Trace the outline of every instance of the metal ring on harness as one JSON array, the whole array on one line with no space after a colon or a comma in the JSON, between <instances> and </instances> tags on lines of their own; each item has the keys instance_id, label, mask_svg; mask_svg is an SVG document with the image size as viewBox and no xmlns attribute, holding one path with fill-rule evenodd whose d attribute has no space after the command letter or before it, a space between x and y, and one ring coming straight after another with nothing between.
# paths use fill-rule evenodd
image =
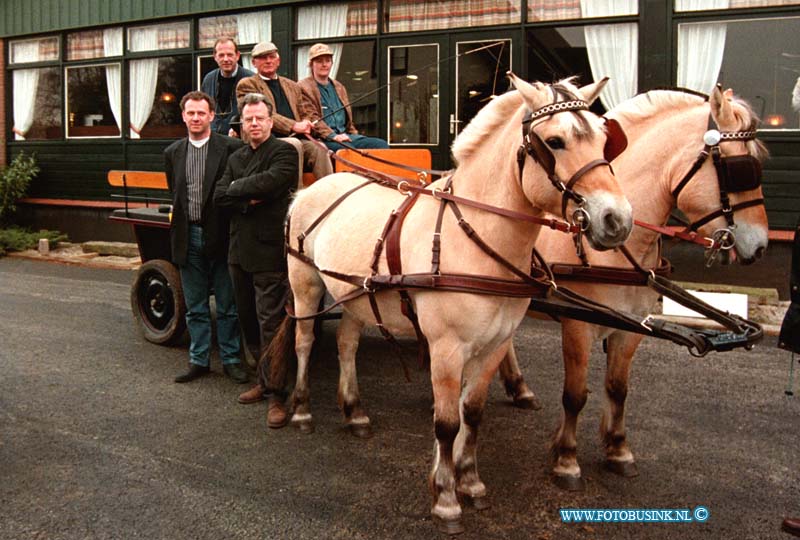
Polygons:
<instances>
[{"instance_id":1,"label":"metal ring on harness","mask_svg":"<svg viewBox=\"0 0 800 540\"><path fill-rule=\"evenodd\" d=\"M589 229L590 225L590 217L587 211L580 205L573 213L571 217L571 225L579 224L581 232L585 232Z\"/></svg>"},{"instance_id":2,"label":"metal ring on harness","mask_svg":"<svg viewBox=\"0 0 800 540\"><path fill-rule=\"evenodd\" d=\"M735 247L736 239L734 232L728 228L720 229L713 232L711 240L716 249L724 251L727 251Z\"/></svg>"},{"instance_id":3,"label":"metal ring on harness","mask_svg":"<svg viewBox=\"0 0 800 540\"><path fill-rule=\"evenodd\" d=\"M417 175L417 179L423 186L427 185L428 173L425 171L419 171Z\"/></svg>"},{"instance_id":4,"label":"metal ring on harness","mask_svg":"<svg viewBox=\"0 0 800 540\"><path fill-rule=\"evenodd\" d=\"M369 293L371 293L375 292L374 289L369 286L371 282L371 276L366 276L363 281L362 288Z\"/></svg>"},{"instance_id":5,"label":"metal ring on harness","mask_svg":"<svg viewBox=\"0 0 800 540\"><path fill-rule=\"evenodd\" d=\"M406 180L402 180L397 184L396 188L402 195L407 196L411 196L410 185ZM404 191L402 187L404 185L406 186Z\"/></svg>"}]
</instances>

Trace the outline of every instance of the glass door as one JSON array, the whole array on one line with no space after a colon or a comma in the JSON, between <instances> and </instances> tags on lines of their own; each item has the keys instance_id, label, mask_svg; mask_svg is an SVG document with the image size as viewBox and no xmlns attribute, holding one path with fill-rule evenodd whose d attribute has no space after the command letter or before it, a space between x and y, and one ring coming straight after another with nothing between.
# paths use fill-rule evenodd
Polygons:
<instances>
[{"instance_id":1,"label":"glass door","mask_svg":"<svg viewBox=\"0 0 800 540\"><path fill-rule=\"evenodd\" d=\"M486 104L509 89L510 83L506 73L512 69L512 40L508 38L492 38L479 40L454 38L453 49L456 55L454 80L455 84L451 86L454 92L453 109L450 113L448 131L451 142Z\"/></svg>"},{"instance_id":2,"label":"glass door","mask_svg":"<svg viewBox=\"0 0 800 540\"><path fill-rule=\"evenodd\" d=\"M382 41L384 74L384 82L386 86L387 139L393 148L409 147L430 149L434 168L444 169L452 166L450 147L454 139L484 105L510 88L506 72L520 64L518 32L469 32L390 39Z\"/></svg>"}]
</instances>

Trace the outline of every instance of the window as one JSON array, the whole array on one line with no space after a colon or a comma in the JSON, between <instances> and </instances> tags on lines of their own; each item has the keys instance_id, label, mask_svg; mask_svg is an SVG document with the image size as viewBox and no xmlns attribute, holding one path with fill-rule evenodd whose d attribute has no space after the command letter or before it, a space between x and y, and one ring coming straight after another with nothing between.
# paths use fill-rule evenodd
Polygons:
<instances>
[{"instance_id":1,"label":"window","mask_svg":"<svg viewBox=\"0 0 800 540\"><path fill-rule=\"evenodd\" d=\"M438 125L439 107L439 48L437 44L409 46L389 46L389 90L388 94L389 104L389 142L393 144L421 144L436 145L439 141Z\"/></svg>"},{"instance_id":2,"label":"window","mask_svg":"<svg viewBox=\"0 0 800 540\"><path fill-rule=\"evenodd\" d=\"M494 25L517 23L521 20L520 0L387 0L387 32L400 32Z\"/></svg>"},{"instance_id":3,"label":"window","mask_svg":"<svg viewBox=\"0 0 800 540\"><path fill-rule=\"evenodd\" d=\"M334 37L368 35L377 33L377 0L357 0L348 2L333 2L323 5L303 6L298 9L297 22L297 39L322 39Z\"/></svg>"},{"instance_id":4,"label":"window","mask_svg":"<svg viewBox=\"0 0 800 540\"><path fill-rule=\"evenodd\" d=\"M602 113L636 94L638 82L637 76L638 54L637 42L638 30L635 23L592 25L582 27L564 27L532 29L528 31L528 60L530 79L548 82L576 75L579 86L591 83L608 75L610 79L593 108L594 112Z\"/></svg>"},{"instance_id":5,"label":"window","mask_svg":"<svg viewBox=\"0 0 800 540\"><path fill-rule=\"evenodd\" d=\"M226 37L235 40L237 44L242 45L248 44L252 45L262 41L271 41L271 11L258 11L244 13L213 17L201 18L199 24L198 48L212 48L215 41L219 38Z\"/></svg>"},{"instance_id":6,"label":"window","mask_svg":"<svg viewBox=\"0 0 800 540\"><path fill-rule=\"evenodd\" d=\"M179 103L183 95L193 89L191 77L191 55L183 55L150 59L132 60L129 65L130 95L129 100L130 138L177 138L185 135L185 126L182 121Z\"/></svg>"},{"instance_id":7,"label":"window","mask_svg":"<svg viewBox=\"0 0 800 540\"><path fill-rule=\"evenodd\" d=\"M83 60L116 56L122 55L122 28L109 28L102 30L94 30L72 33L67 35L67 60Z\"/></svg>"},{"instance_id":8,"label":"window","mask_svg":"<svg viewBox=\"0 0 800 540\"><path fill-rule=\"evenodd\" d=\"M13 105L13 130L16 140L31 140L60 139L62 135L62 98L60 70L57 66L46 68L14 70L13 75L14 96Z\"/></svg>"},{"instance_id":9,"label":"window","mask_svg":"<svg viewBox=\"0 0 800 540\"><path fill-rule=\"evenodd\" d=\"M679 12L684 11L695 11L715 9L735 9L759 7L795 5L800 4L799 0L675 0L675 10Z\"/></svg>"},{"instance_id":10,"label":"window","mask_svg":"<svg viewBox=\"0 0 800 540\"><path fill-rule=\"evenodd\" d=\"M113 64L71 67L66 68L67 137L120 137L121 109L120 78L120 63Z\"/></svg>"},{"instance_id":11,"label":"window","mask_svg":"<svg viewBox=\"0 0 800 540\"><path fill-rule=\"evenodd\" d=\"M578 19L605 16L617 16L636 15L638 11L637 0L627 0L617 1L607 0L603 1L595 0L571 0L555 2L551 0L529 0L527 16L529 22L540 21Z\"/></svg>"},{"instance_id":12,"label":"window","mask_svg":"<svg viewBox=\"0 0 800 540\"><path fill-rule=\"evenodd\" d=\"M29 40L14 41L10 42L9 49L9 61L10 65L36 62L49 61L57 61L59 58L59 38L56 36Z\"/></svg>"},{"instance_id":13,"label":"window","mask_svg":"<svg viewBox=\"0 0 800 540\"><path fill-rule=\"evenodd\" d=\"M158 51L163 50L187 48L190 46L190 25L188 21L183 21L174 23L128 28L128 49L132 52Z\"/></svg>"},{"instance_id":14,"label":"window","mask_svg":"<svg viewBox=\"0 0 800 540\"><path fill-rule=\"evenodd\" d=\"M800 107L800 51L791 48L787 51L787 44L796 43L796 37L800 32L800 17L763 19L718 21L698 23L686 23L678 25L678 85L708 93L718 81L725 88L732 88L736 94L749 102L762 120L761 129L788 130L800 130L800 115L792 106L793 96ZM699 50L709 51L701 57L695 53Z\"/></svg>"}]
</instances>

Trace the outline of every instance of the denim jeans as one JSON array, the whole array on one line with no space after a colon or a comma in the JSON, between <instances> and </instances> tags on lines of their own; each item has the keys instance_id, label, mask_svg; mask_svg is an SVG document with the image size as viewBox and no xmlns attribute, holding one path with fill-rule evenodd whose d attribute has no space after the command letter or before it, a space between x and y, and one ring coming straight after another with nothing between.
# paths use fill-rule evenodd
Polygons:
<instances>
[{"instance_id":1,"label":"denim jeans","mask_svg":"<svg viewBox=\"0 0 800 540\"><path fill-rule=\"evenodd\" d=\"M349 145L359 149L388 149L389 145L385 140L377 138L364 136L359 134L349 134L351 141L347 143ZM324 143L328 148L330 150L335 152L346 147L334 141L326 141Z\"/></svg>"},{"instance_id":2,"label":"denim jeans","mask_svg":"<svg viewBox=\"0 0 800 540\"><path fill-rule=\"evenodd\" d=\"M211 341L212 335L209 296L213 286L216 307L217 339L219 346L221 360L224 365L240 362L240 342L238 320L232 285L226 262L208 259L202 252L203 244L203 235L202 226L190 225L187 261L186 266L180 266L181 281L187 310L186 321L190 336L190 362L202 366L209 366Z\"/></svg>"}]
</instances>

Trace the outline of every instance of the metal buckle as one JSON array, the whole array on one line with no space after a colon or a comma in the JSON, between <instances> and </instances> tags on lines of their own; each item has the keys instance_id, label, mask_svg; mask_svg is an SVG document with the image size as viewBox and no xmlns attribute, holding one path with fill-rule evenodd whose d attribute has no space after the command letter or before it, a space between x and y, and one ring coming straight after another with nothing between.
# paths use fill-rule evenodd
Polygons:
<instances>
[{"instance_id":1,"label":"metal buckle","mask_svg":"<svg viewBox=\"0 0 800 540\"><path fill-rule=\"evenodd\" d=\"M366 292L371 293L375 292L374 288L370 288L371 280L371 276L366 276L363 282L362 287Z\"/></svg>"},{"instance_id":2,"label":"metal buckle","mask_svg":"<svg viewBox=\"0 0 800 540\"><path fill-rule=\"evenodd\" d=\"M590 217L587 211L581 205L574 211L571 217L571 225L579 224L581 232L586 232L589 228L591 224L590 221Z\"/></svg>"},{"instance_id":3,"label":"metal buckle","mask_svg":"<svg viewBox=\"0 0 800 540\"><path fill-rule=\"evenodd\" d=\"M649 325L654 319L652 315L649 315L639 323L642 327L651 332L653 331L653 328Z\"/></svg>"},{"instance_id":4,"label":"metal buckle","mask_svg":"<svg viewBox=\"0 0 800 540\"><path fill-rule=\"evenodd\" d=\"M402 195L407 196L411 196L410 185L406 180L402 180L397 184L396 188ZM404 185L406 186L404 191L402 187Z\"/></svg>"}]
</instances>

